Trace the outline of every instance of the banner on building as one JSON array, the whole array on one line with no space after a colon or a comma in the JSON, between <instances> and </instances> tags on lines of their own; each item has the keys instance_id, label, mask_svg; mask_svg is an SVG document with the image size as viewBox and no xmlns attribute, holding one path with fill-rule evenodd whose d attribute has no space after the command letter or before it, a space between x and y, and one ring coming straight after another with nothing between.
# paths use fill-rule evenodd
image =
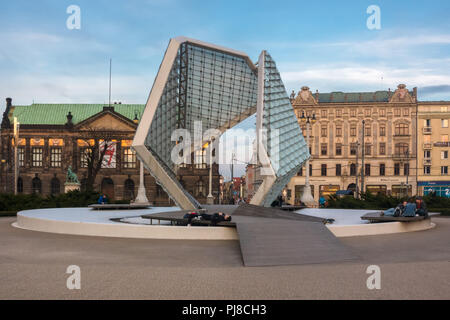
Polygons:
<instances>
[{"instance_id":1,"label":"banner on building","mask_svg":"<svg viewBox=\"0 0 450 320\"><path fill-rule=\"evenodd\" d=\"M106 144L106 151L104 155L101 168L116 168L116 161L117 145L116 141L108 141ZM102 153L105 147L105 141L100 141L99 146L99 150L100 154Z\"/></svg>"}]
</instances>

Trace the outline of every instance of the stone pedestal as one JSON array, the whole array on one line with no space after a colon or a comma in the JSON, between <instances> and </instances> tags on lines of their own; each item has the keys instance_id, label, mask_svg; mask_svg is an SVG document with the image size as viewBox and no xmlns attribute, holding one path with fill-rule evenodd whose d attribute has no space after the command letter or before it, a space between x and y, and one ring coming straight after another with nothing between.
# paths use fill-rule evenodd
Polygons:
<instances>
[{"instance_id":1,"label":"stone pedestal","mask_svg":"<svg viewBox=\"0 0 450 320\"><path fill-rule=\"evenodd\" d=\"M68 182L67 181L64 185L64 192L67 193L71 191L80 190L80 183Z\"/></svg>"}]
</instances>

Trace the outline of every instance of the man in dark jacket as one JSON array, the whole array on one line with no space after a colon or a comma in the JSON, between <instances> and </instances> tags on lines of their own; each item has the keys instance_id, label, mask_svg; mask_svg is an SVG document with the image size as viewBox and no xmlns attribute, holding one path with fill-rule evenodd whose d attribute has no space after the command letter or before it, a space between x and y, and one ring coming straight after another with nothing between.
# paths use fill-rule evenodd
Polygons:
<instances>
[{"instance_id":1,"label":"man in dark jacket","mask_svg":"<svg viewBox=\"0 0 450 320\"><path fill-rule=\"evenodd\" d=\"M420 215L418 216L423 216L427 217L428 216L428 212L426 204L421 197L417 197L416 200L416 214Z\"/></svg>"}]
</instances>

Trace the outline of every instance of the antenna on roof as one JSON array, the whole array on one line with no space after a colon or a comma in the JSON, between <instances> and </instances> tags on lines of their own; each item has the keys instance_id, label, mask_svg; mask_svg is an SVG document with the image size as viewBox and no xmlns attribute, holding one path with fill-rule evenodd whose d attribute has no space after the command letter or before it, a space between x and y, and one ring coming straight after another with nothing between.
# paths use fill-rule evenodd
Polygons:
<instances>
[{"instance_id":1,"label":"antenna on roof","mask_svg":"<svg viewBox=\"0 0 450 320\"><path fill-rule=\"evenodd\" d=\"M111 78L112 64L112 60L110 57L110 65L109 80L109 106L111 106Z\"/></svg>"}]
</instances>

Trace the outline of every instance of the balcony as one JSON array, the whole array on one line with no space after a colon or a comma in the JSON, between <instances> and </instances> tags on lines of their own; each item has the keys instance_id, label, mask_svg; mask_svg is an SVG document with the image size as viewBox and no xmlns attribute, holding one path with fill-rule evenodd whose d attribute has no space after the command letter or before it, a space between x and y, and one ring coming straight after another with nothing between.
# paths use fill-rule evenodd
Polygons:
<instances>
[{"instance_id":1,"label":"balcony","mask_svg":"<svg viewBox=\"0 0 450 320\"><path fill-rule=\"evenodd\" d=\"M394 161L406 161L411 160L415 158L415 155L409 154L398 153L394 153L393 155L392 153L392 157Z\"/></svg>"},{"instance_id":2,"label":"balcony","mask_svg":"<svg viewBox=\"0 0 450 320\"><path fill-rule=\"evenodd\" d=\"M431 158L424 158L423 161L423 165L431 165Z\"/></svg>"},{"instance_id":3,"label":"balcony","mask_svg":"<svg viewBox=\"0 0 450 320\"><path fill-rule=\"evenodd\" d=\"M428 150L432 149L432 143L425 143L423 144L423 148L424 150Z\"/></svg>"},{"instance_id":4,"label":"balcony","mask_svg":"<svg viewBox=\"0 0 450 320\"><path fill-rule=\"evenodd\" d=\"M432 127L423 127L423 134L432 134Z\"/></svg>"}]
</instances>

